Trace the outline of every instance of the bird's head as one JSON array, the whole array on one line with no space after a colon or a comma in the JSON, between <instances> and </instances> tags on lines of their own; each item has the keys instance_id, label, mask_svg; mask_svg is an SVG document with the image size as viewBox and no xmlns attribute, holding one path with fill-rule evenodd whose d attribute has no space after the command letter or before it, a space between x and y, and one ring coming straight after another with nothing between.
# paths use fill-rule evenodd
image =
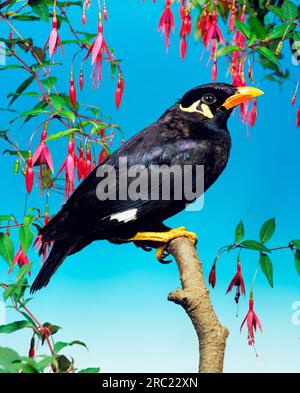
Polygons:
<instances>
[{"instance_id":1,"label":"bird's head","mask_svg":"<svg viewBox=\"0 0 300 393\"><path fill-rule=\"evenodd\" d=\"M189 91L183 96L179 102L179 109L181 114L188 120L199 123L198 122L216 125L221 128L226 126L227 121L233 109L238 105L263 94L262 90L252 87L238 87L222 83L212 83L197 87Z\"/></svg>"}]
</instances>

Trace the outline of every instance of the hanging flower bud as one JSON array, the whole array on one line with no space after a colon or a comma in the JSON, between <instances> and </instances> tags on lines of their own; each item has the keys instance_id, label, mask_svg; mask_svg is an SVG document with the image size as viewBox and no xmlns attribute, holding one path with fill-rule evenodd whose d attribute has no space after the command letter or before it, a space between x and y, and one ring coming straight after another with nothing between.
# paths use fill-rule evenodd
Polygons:
<instances>
[{"instance_id":1,"label":"hanging flower bud","mask_svg":"<svg viewBox=\"0 0 300 393\"><path fill-rule=\"evenodd\" d=\"M79 158L77 164L77 168L78 180L84 179L84 169L85 163L84 154L84 150L81 145L81 147L79 149Z\"/></svg>"},{"instance_id":2,"label":"hanging flower bud","mask_svg":"<svg viewBox=\"0 0 300 393\"><path fill-rule=\"evenodd\" d=\"M215 287L216 283L216 263L214 263L211 269L209 276L209 283L212 287L213 288Z\"/></svg>"},{"instance_id":3,"label":"hanging flower bud","mask_svg":"<svg viewBox=\"0 0 300 393\"><path fill-rule=\"evenodd\" d=\"M120 74L117 86L117 88L115 96L115 101L117 109L119 109L122 99L124 89L125 85L124 84L124 80L122 76Z\"/></svg>"},{"instance_id":4,"label":"hanging flower bud","mask_svg":"<svg viewBox=\"0 0 300 393\"><path fill-rule=\"evenodd\" d=\"M296 101L296 97L295 94L292 98L291 103L291 105L294 105Z\"/></svg>"},{"instance_id":5,"label":"hanging flower bud","mask_svg":"<svg viewBox=\"0 0 300 393\"><path fill-rule=\"evenodd\" d=\"M108 19L108 13L106 5L106 3L104 0L103 12L103 16L105 21L109 20Z\"/></svg>"},{"instance_id":6,"label":"hanging flower bud","mask_svg":"<svg viewBox=\"0 0 300 393\"><path fill-rule=\"evenodd\" d=\"M28 154L27 167L25 175L25 179L26 187L28 194L30 194L32 190L34 181L34 171L32 167L33 166L31 153L29 152Z\"/></svg>"},{"instance_id":7,"label":"hanging flower bud","mask_svg":"<svg viewBox=\"0 0 300 393\"><path fill-rule=\"evenodd\" d=\"M87 20L86 17L86 9L87 8L83 7L82 14L82 24L85 25L86 25Z\"/></svg>"},{"instance_id":8,"label":"hanging flower bud","mask_svg":"<svg viewBox=\"0 0 300 393\"><path fill-rule=\"evenodd\" d=\"M70 79L70 83L69 96L73 107L76 109L77 104L76 97L76 91L74 79L73 71L71 71Z\"/></svg>"},{"instance_id":9,"label":"hanging flower bud","mask_svg":"<svg viewBox=\"0 0 300 393\"><path fill-rule=\"evenodd\" d=\"M213 63L212 72L212 78L213 82L215 82L217 78L217 72L218 74L217 65L217 60L215 56Z\"/></svg>"},{"instance_id":10,"label":"hanging flower bud","mask_svg":"<svg viewBox=\"0 0 300 393\"><path fill-rule=\"evenodd\" d=\"M91 154L90 147L91 146L87 145L86 152L86 157L84 171L84 176L86 177L90 174L92 167L91 158Z\"/></svg>"},{"instance_id":11,"label":"hanging flower bud","mask_svg":"<svg viewBox=\"0 0 300 393\"><path fill-rule=\"evenodd\" d=\"M33 359L35 358L35 341L34 336L33 336L30 343L30 347L28 356Z\"/></svg>"},{"instance_id":12,"label":"hanging flower bud","mask_svg":"<svg viewBox=\"0 0 300 393\"><path fill-rule=\"evenodd\" d=\"M100 153L98 161L99 166L100 165L107 159L109 155L108 151L104 148L103 148Z\"/></svg>"},{"instance_id":13,"label":"hanging flower bud","mask_svg":"<svg viewBox=\"0 0 300 393\"><path fill-rule=\"evenodd\" d=\"M80 72L79 83L80 89L82 92L84 85L84 78L83 71L81 68Z\"/></svg>"},{"instance_id":14,"label":"hanging flower bud","mask_svg":"<svg viewBox=\"0 0 300 393\"><path fill-rule=\"evenodd\" d=\"M68 154L62 165L62 166L59 171L57 177L64 169L65 171L65 196L68 198L73 191L74 190L74 186L75 158L75 153L74 149L75 147L74 142L72 138L70 138L68 145Z\"/></svg>"},{"instance_id":15,"label":"hanging flower bud","mask_svg":"<svg viewBox=\"0 0 300 393\"><path fill-rule=\"evenodd\" d=\"M185 15L185 0L181 0L180 11L180 19L183 19Z\"/></svg>"},{"instance_id":16,"label":"hanging flower bud","mask_svg":"<svg viewBox=\"0 0 300 393\"><path fill-rule=\"evenodd\" d=\"M187 43L186 38L184 35L181 39L180 46L180 55L182 59L184 59L186 54L187 47Z\"/></svg>"},{"instance_id":17,"label":"hanging flower bud","mask_svg":"<svg viewBox=\"0 0 300 393\"><path fill-rule=\"evenodd\" d=\"M297 115L296 126L299 127L300 127L300 106L297 111Z\"/></svg>"},{"instance_id":18,"label":"hanging flower bud","mask_svg":"<svg viewBox=\"0 0 300 393\"><path fill-rule=\"evenodd\" d=\"M231 33L233 31L235 27L236 11L236 7L235 0L232 0L231 15L230 13L229 24L229 29Z\"/></svg>"},{"instance_id":19,"label":"hanging flower bud","mask_svg":"<svg viewBox=\"0 0 300 393\"><path fill-rule=\"evenodd\" d=\"M18 252L16 254L13 260L13 265L14 267L17 263L19 267L20 268L25 265L29 265L30 263L28 258L25 254L21 245L20 248ZM10 268L8 272L9 275L12 271L12 268ZM31 271L28 271L28 275L30 276L31 275Z\"/></svg>"}]
</instances>

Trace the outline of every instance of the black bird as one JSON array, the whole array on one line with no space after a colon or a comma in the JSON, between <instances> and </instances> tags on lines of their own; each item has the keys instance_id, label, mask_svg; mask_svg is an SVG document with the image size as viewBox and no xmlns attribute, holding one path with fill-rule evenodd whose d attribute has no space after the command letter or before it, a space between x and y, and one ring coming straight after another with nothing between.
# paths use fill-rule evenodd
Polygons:
<instances>
[{"instance_id":1,"label":"black bird","mask_svg":"<svg viewBox=\"0 0 300 393\"><path fill-rule=\"evenodd\" d=\"M48 284L51 277L67 256L75 254L95 240L108 240L114 243L123 243L131 241L147 250L151 247L157 248L157 258L164 263L166 247L171 240L180 236L186 236L196 243L196 235L186 231L185 228L171 229L164 225L163 221L183 210L192 200L183 195L179 200L174 191L176 187L182 188L181 180L171 176L170 185L170 198L164 198L160 190L158 197L154 198L149 194L150 186L148 181L143 198L121 198L120 187L122 173L120 159L127 160L125 167L129 169L139 168L141 173L148 173L155 166L161 166L185 168L187 164L192 166L192 189L196 194L193 199L197 198L215 182L226 166L231 148L231 140L227 127L227 121L234 107L262 94L260 90L250 87L236 87L226 84L216 83L199 86L189 91L154 123L133 137L110 156L85 179L66 202L59 213L40 231L43 243L41 253L47 244L54 242L51 252L31 287L32 293ZM116 176L99 176L99 172L107 165L111 171L116 170ZM109 188L116 197L105 200L102 196ZM204 175L197 175L195 169L197 165L204 165ZM134 177L127 177L127 192L134 184ZM161 175L153 186L163 187L163 179ZM108 180L106 188L99 190L100 180ZM201 181L201 176L204 184L203 189L197 191L197 182Z\"/></svg>"}]
</instances>

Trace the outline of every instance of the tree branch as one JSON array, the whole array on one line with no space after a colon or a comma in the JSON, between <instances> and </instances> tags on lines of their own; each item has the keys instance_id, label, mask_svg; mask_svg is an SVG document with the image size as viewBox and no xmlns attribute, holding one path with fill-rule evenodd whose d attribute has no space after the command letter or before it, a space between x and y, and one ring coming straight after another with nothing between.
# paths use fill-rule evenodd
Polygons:
<instances>
[{"instance_id":1,"label":"tree branch","mask_svg":"<svg viewBox=\"0 0 300 393\"><path fill-rule=\"evenodd\" d=\"M184 308L192 322L197 334L199 342L199 352L200 356L199 369L199 373L221 373L223 370L223 363L227 337L229 333L228 329L221 325L213 309L204 277L201 263L192 242L186 238L182 237L173 240L170 244L168 250L176 260L179 271L182 288L175 291L169 294L168 300L180 305Z\"/></svg>"}]
</instances>

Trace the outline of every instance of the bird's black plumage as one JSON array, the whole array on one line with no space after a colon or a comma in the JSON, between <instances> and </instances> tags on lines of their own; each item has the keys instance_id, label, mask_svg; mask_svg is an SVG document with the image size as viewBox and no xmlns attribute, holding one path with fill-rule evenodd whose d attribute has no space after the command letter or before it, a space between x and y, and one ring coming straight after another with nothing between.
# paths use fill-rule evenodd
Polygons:
<instances>
[{"instance_id":1,"label":"bird's black plumage","mask_svg":"<svg viewBox=\"0 0 300 393\"><path fill-rule=\"evenodd\" d=\"M204 190L208 189L220 175L226 166L229 156L231 144L231 140L227 127L227 121L232 110L222 106L228 98L236 94L238 88L225 84L207 84L194 89L185 94L182 99L165 112L157 121L133 137L109 157L104 164L109 165L118 171L120 157L126 157L129 167L142 164L146 169L153 165L204 165ZM31 290L35 291L47 285L52 275L67 256L74 254L95 240L107 239L113 242L124 242L132 237L138 232L163 229L163 221L184 209L186 205L187 200L161 200L112 200L100 201L96 195L96 191L99 180L96 168L80 185L58 213L40 232L44 243L54 241L54 245L48 258L34 282ZM135 219L122 219L122 214L129 211L135 211ZM117 187L118 177L113 187Z\"/></svg>"}]
</instances>

